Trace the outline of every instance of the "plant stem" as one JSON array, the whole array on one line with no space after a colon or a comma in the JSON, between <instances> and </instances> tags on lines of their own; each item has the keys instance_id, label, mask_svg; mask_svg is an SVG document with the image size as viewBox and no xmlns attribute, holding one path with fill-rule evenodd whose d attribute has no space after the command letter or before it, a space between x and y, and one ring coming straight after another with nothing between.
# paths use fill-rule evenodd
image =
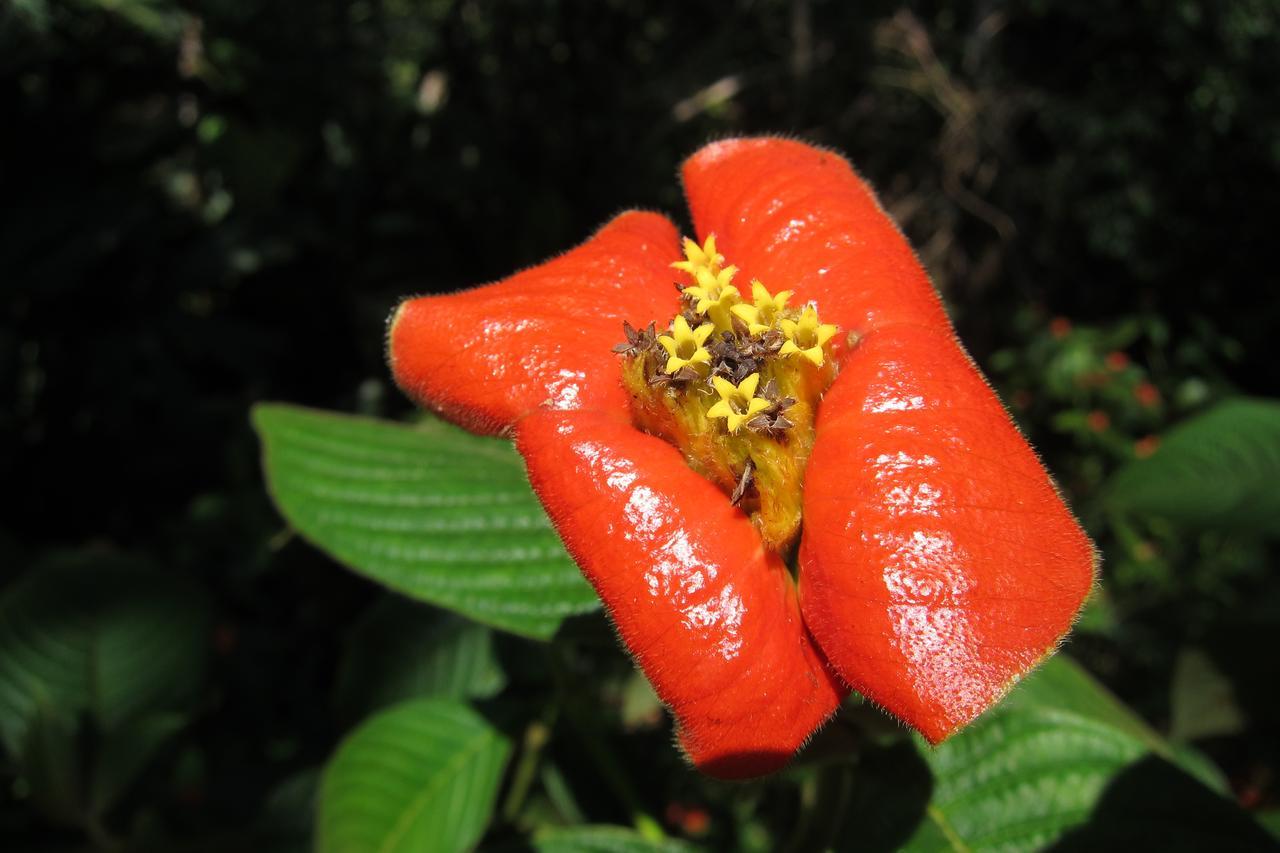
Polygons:
<instances>
[{"instance_id":1,"label":"plant stem","mask_svg":"<svg viewBox=\"0 0 1280 853\"><path fill-rule=\"evenodd\" d=\"M822 766L805 778L801 784L801 814L786 849L795 853L810 850L821 850L829 848L840 825L851 788L851 779L848 766L842 763Z\"/></svg>"},{"instance_id":2,"label":"plant stem","mask_svg":"<svg viewBox=\"0 0 1280 853\"><path fill-rule=\"evenodd\" d=\"M540 717L530 722L524 731L521 756L512 777L511 785L501 811L501 817L504 822L510 823L514 821L524 804L535 777L543 749L549 740L559 711L559 702L554 699L545 705Z\"/></svg>"},{"instance_id":3,"label":"plant stem","mask_svg":"<svg viewBox=\"0 0 1280 853\"><path fill-rule=\"evenodd\" d=\"M612 753L600 738L593 721L583 712L569 691L561 657L562 651L552 644L548 655L558 691L563 698L565 711L605 781L630 814L633 826L642 837L649 841L660 842L667 838L659 822L645 810L638 795Z\"/></svg>"}]
</instances>

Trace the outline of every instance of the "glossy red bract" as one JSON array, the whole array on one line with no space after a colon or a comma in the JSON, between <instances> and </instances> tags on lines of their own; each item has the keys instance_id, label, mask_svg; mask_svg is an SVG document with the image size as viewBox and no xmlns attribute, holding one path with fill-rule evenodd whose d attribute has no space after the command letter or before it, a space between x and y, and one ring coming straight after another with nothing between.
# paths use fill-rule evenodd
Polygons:
<instances>
[{"instance_id":1,"label":"glossy red bract","mask_svg":"<svg viewBox=\"0 0 1280 853\"><path fill-rule=\"evenodd\" d=\"M710 234L743 275L817 304L824 320L841 325L840 374L819 405L816 444L806 473L798 581L723 492L689 468L678 449L633 427L613 347L623 324L663 323L678 310L670 263L681 256L676 230L664 216L624 212L578 249L500 282L460 293L407 300L397 311L390 332L390 360L398 383L413 399L476 432L514 435L534 487L569 551L600 595L624 642L677 720L682 748L703 772L730 779L766 774L784 765L853 687L937 743L983 711L1052 649L1069 628L1093 582L1094 550L1039 462L957 340L927 277L895 225L845 160L830 152L785 139L724 140L701 149L684 164L683 177L699 240Z\"/></svg>"}]
</instances>

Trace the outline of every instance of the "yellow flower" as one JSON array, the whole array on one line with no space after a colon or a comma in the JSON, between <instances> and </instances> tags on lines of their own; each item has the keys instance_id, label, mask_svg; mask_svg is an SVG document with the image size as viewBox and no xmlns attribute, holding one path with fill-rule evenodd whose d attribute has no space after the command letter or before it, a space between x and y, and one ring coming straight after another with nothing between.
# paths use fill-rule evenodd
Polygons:
<instances>
[{"instance_id":1,"label":"yellow flower","mask_svg":"<svg viewBox=\"0 0 1280 853\"><path fill-rule=\"evenodd\" d=\"M754 395L761 379L759 373L751 373L736 386L731 382L719 376L713 376L711 380L720 399L707 412L708 418L726 418L729 433L736 433L742 425L771 405L770 401Z\"/></svg>"},{"instance_id":2,"label":"yellow flower","mask_svg":"<svg viewBox=\"0 0 1280 853\"><path fill-rule=\"evenodd\" d=\"M684 271L696 280L699 270L705 269L714 276L720 273L725 257L716 251L715 234L708 236L703 247L699 247L695 241L686 237L683 241L683 246L686 260L670 264L673 268Z\"/></svg>"},{"instance_id":3,"label":"yellow flower","mask_svg":"<svg viewBox=\"0 0 1280 853\"><path fill-rule=\"evenodd\" d=\"M716 277L705 270L699 271L698 278L699 284L685 289L684 294L694 299L694 310L710 319L716 331L728 331L732 330L731 308L740 302L740 292L730 283L737 267L730 266L723 269Z\"/></svg>"},{"instance_id":4,"label":"yellow flower","mask_svg":"<svg viewBox=\"0 0 1280 853\"><path fill-rule=\"evenodd\" d=\"M715 238L712 234L701 248L687 237L684 241L685 261L672 263L672 267L686 272L695 283L682 291L691 301L696 312L708 317L714 325L715 331L728 331L732 329L730 309L741 301L741 294L731 282L738 269L734 266L723 267L724 257L716 251Z\"/></svg>"},{"instance_id":5,"label":"yellow flower","mask_svg":"<svg viewBox=\"0 0 1280 853\"><path fill-rule=\"evenodd\" d=\"M771 295L761 282L753 279L752 286L753 305L740 304L732 307L731 312L748 325L749 332L754 335L768 331L779 320L789 298L793 295L792 291L781 291L775 296Z\"/></svg>"},{"instance_id":6,"label":"yellow flower","mask_svg":"<svg viewBox=\"0 0 1280 853\"><path fill-rule=\"evenodd\" d=\"M683 367L709 363L712 357L703 345L715 328L709 323L703 324L695 329L691 328L683 315L677 315L674 320L671 335L660 335L656 341L665 349L669 357L664 369L667 374L674 374Z\"/></svg>"},{"instance_id":7,"label":"yellow flower","mask_svg":"<svg viewBox=\"0 0 1280 853\"><path fill-rule=\"evenodd\" d=\"M811 306L807 306L804 310L799 321L784 319L779 320L779 324L787 339L779 351L779 355L786 356L794 354L802 355L816 366L821 366L824 361L823 347L838 332L838 327L831 324L819 324L816 310Z\"/></svg>"}]
</instances>

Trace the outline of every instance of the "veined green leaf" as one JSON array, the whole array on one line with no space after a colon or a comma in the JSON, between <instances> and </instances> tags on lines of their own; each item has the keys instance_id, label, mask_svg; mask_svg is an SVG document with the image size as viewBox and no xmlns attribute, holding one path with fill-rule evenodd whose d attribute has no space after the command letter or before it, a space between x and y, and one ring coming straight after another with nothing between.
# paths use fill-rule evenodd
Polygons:
<instances>
[{"instance_id":1,"label":"veined green leaf","mask_svg":"<svg viewBox=\"0 0 1280 853\"><path fill-rule=\"evenodd\" d=\"M175 575L143 569L117 556L75 555L38 565L6 590L0 602L0 740L15 755L37 710L44 706L73 717L87 711L102 730L110 732L145 713L180 709L200 685L208 649L210 621L205 597Z\"/></svg>"},{"instance_id":2,"label":"veined green leaf","mask_svg":"<svg viewBox=\"0 0 1280 853\"><path fill-rule=\"evenodd\" d=\"M1117 510L1146 513L1201 527L1225 527L1272 535L1280 534L1280 492L1274 485L1280 478L1280 401L1242 398L1226 401L1172 429L1152 456L1131 462L1115 474L1107 488L1108 503Z\"/></svg>"},{"instance_id":3,"label":"veined green leaf","mask_svg":"<svg viewBox=\"0 0 1280 853\"><path fill-rule=\"evenodd\" d=\"M566 553L530 488L518 456L507 442L476 437L437 421L419 428L288 406L264 405L254 408L253 419L264 445L264 471L279 510L305 538L352 569L399 592L510 632L541 639L550 637L565 617L598 608L598 600Z\"/></svg>"},{"instance_id":4,"label":"veined green leaf","mask_svg":"<svg viewBox=\"0 0 1280 853\"><path fill-rule=\"evenodd\" d=\"M339 705L350 719L406 699L435 697L458 699L490 698L502 689L507 679L498 663L493 644L493 633L489 628L447 612L391 595L372 606L350 633L339 669L337 692Z\"/></svg>"},{"instance_id":5,"label":"veined green leaf","mask_svg":"<svg viewBox=\"0 0 1280 853\"><path fill-rule=\"evenodd\" d=\"M1069 658L1058 654L1024 682L1002 705L937 748L922 747L922 755L933 775L933 788L924 819L904 849L912 851L1038 850L1054 845L1056 849L1265 849L1265 837L1258 826L1231 802L1187 772L1187 762Z\"/></svg>"},{"instance_id":6,"label":"veined green leaf","mask_svg":"<svg viewBox=\"0 0 1280 853\"><path fill-rule=\"evenodd\" d=\"M999 710L1008 711L1023 709L1053 709L1098 722L1115 729L1145 744L1149 748L1169 754L1167 747L1156 731L1130 709L1072 658L1065 654L1054 654L1023 681L1003 700Z\"/></svg>"},{"instance_id":7,"label":"veined green leaf","mask_svg":"<svg viewBox=\"0 0 1280 853\"><path fill-rule=\"evenodd\" d=\"M468 706L449 700L426 699L402 703L371 718L345 740L331 760L323 777L317 831L317 850L321 853L414 853L469 850L482 835L493 808L502 772L511 750L510 739Z\"/></svg>"}]
</instances>

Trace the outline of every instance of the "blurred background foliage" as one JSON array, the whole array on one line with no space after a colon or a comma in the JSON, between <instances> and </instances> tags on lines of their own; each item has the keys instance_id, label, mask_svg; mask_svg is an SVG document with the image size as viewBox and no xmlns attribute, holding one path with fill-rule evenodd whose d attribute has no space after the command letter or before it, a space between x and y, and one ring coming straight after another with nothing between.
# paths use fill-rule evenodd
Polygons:
<instances>
[{"instance_id":1,"label":"blurred background foliage","mask_svg":"<svg viewBox=\"0 0 1280 853\"><path fill-rule=\"evenodd\" d=\"M0 0L0 383L0 474L8 500L0 543L0 832L15 849L307 849L319 771L358 720L401 699L399 723L443 716L462 733L486 725L443 701L497 702L524 722L490 754L550 738L547 763L515 765L488 830L495 844L562 824L615 823L731 849L794 849L864 830L809 820L837 789L842 809L883 830L898 814L875 799L881 788L910 792L947 773L877 741L835 788L804 768L758 788L717 787L682 769L661 715L597 614L570 620L567 641L538 645L383 593L292 536L265 494L250 405L272 399L399 420L410 408L389 383L382 356L383 320L400 296L488 281L565 249L623 207L658 208L686 224L675 167L703 141L730 133L785 132L843 150L880 191L943 292L960 330L1103 550L1103 582L1068 650L1174 747L1192 743L1229 798L1274 828L1280 800L1280 587L1275 578L1280 456L1274 341L1280 310L1270 271L1280 210L1280 5L1272 0L942 0L930 3L740 0L730 3L436 0ZM536 697L563 680L600 687L546 718ZM549 831L541 849L596 849ZM877 844L890 848L907 837L890 826Z\"/></svg>"}]
</instances>

